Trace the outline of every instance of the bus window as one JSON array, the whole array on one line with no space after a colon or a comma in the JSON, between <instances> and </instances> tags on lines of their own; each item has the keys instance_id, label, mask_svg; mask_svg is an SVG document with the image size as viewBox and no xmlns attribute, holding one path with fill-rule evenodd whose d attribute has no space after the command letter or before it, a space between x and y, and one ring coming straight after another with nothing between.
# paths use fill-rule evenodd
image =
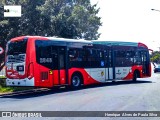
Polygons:
<instances>
[{"instance_id":1,"label":"bus window","mask_svg":"<svg viewBox=\"0 0 160 120\"><path fill-rule=\"evenodd\" d=\"M104 67L105 65L101 63L104 63L104 51L103 50L95 49L88 49L87 53L88 59L88 61L90 65L90 67L95 68L100 67Z\"/></svg>"},{"instance_id":2,"label":"bus window","mask_svg":"<svg viewBox=\"0 0 160 120\"><path fill-rule=\"evenodd\" d=\"M115 51L115 66L120 67L126 67L134 65L133 64L133 56L134 56L132 51L121 51L117 50L119 51Z\"/></svg>"},{"instance_id":3,"label":"bus window","mask_svg":"<svg viewBox=\"0 0 160 120\"><path fill-rule=\"evenodd\" d=\"M75 61L76 50L72 49L70 49L69 52L68 56L69 54L69 60L71 61Z\"/></svg>"},{"instance_id":4,"label":"bus window","mask_svg":"<svg viewBox=\"0 0 160 120\"><path fill-rule=\"evenodd\" d=\"M137 65L141 65L142 61L141 63L141 55L139 51L135 51L134 58L134 64Z\"/></svg>"},{"instance_id":5,"label":"bus window","mask_svg":"<svg viewBox=\"0 0 160 120\"><path fill-rule=\"evenodd\" d=\"M65 62L64 64L65 58L65 53L64 55L65 51L64 48L60 48L59 51L59 65L60 69L64 69L65 67Z\"/></svg>"},{"instance_id":6,"label":"bus window","mask_svg":"<svg viewBox=\"0 0 160 120\"><path fill-rule=\"evenodd\" d=\"M115 66L118 67L123 67L125 65L125 61L126 57L125 51L115 51Z\"/></svg>"},{"instance_id":7,"label":"bus window","mask_svg":"<svg viewBox=\"0 0 160 120\"><path fill-rule=\"evenodd\" d=\"M35 42L36 46L36 60L38 64L39 62L39 64L49 68L50 69L57 69L58 67L58 63L57 59L58 61L57 56L58 56L57 53L57 47L51 45L49 41L42 41L38 40Z\"/></svg>"},{"instance_id":8,"label":"bus window","mask_svg":"<svg viewBox=\"0 0 160 120\"><path fill-rule=\"evenodd\" d=\"M78 49L70 49L69 52L69 57L70 61L82 61L83 57L83 53L84 54L82 50Z\"/></svg>"},{"instance_id":9,"label":"bus window","mask_svg":"<svg viewBox=\"0 0 160 120\"><path fill-rule=\"evenodd\" d=\"M86 62L86 57L84 53L84 51L85 50L81 49L70 48L68 54L70 63L70 67L81 67L79 68L84 67L86 66L85 60Z\"/></svg>"},{"instance_id":10,"label":"bus window","mask_svg":"<svg viewBox=\"0 0 160 120\"><path fill-rule=\"evenodd\" d=\"M133 51L126 51L126 55L125 64L127 66L132 66L133 64Z\"/></svg>"}]
</instances>

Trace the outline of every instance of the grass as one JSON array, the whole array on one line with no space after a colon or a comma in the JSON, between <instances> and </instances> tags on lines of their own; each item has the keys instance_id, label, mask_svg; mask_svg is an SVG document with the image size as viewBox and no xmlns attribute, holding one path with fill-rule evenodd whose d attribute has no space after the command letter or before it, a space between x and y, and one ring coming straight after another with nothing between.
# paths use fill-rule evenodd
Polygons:
<instances>
[{"instance_id":1,"label":"grass","mask_svg":"<svg viewBox=\"0 0 160 120\"><path fill-rule=\"evenodd\" d=\"M33 87L6 87L5 80L7 79L5 77L1 78L3 77L0 77L0 95L2 93L6 93L13 92L26 90L33 89Z\"/></svg>"},{"instance_id":2,"label":"grass","mask_svg":"<svg viewBox=\"0 0 160 120\"><path fill-rule=\"evenodd\" d=\"M4 76L0 76L0 79L6 79L6 77Z\"/></svg>"},{"instance_id":3,"label":"grass","mask_svg":"<svg viewBox=\"0 0 160 120\"><path fill-rule=\"evenodd\" d=\"M0 93L4 93L13 92L15 90L13 88L9 87L4 87L0 85Z\"/></svg>"},{"instance_id":4,"label":"grass","mask_svg":"<svg viewBox=\"0 0 160 120\"><path fill-rule=\"evenodd\" d=\"M13 89L10 87L5 87L5 79L7 79L3 76L0 76L0 93L13 92Z\"/></svg>"}]
</instances>

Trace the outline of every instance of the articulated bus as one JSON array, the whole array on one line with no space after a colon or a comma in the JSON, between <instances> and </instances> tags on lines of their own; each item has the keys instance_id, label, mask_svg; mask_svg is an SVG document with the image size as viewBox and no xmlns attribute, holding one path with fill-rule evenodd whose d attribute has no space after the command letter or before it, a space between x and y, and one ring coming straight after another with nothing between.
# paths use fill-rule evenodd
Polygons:
<instances>
[{"instance_id":1,"label":"articulated bus","mask_svg":"<svg viewBox=\"0 0 160 120\"><path fill-rule=\"evenodd\" d=\"M95 40L91 41L85 40L79 40L59 38L50 37L32 36L22 36L11 39L7 44L6 53L6 83L7 86L25 86L46 87L51 88L57 86L71 86L76 89L82 85L86 85L104 83L111 81L122 80L126 81L131 80L135 81L139 78L151 77L151 67L148 48L145 44L141 43L127 42L121 42L103 41Z\"/></svg>"}]
</instances>

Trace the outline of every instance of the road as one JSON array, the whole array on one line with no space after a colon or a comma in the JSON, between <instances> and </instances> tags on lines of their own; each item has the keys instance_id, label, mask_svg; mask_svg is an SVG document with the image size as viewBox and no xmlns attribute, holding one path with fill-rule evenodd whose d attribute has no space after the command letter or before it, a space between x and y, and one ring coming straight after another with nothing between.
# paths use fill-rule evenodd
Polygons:
<instances>
[{"instance_id":1,"label":"road","mask_svg":"<svg viewBox=\"0 0 160 120\"><path fill-rule=\"evenodd\" d=\"M7 111L160 111L160 74L158 73L153 73L152 77L150 78L139 79L136 83L128 81L126 82L121 81L123 82L108 83L104 85L93 86L85 87L79 90L74 90L62 89L58 90L39 93L34 93L30 94L13 96L7 97L0 97L0 110ZM94 120L95 119L101 119L99 118L75 118L71 117L73 118L63 118L64 119L70 120L75 119L79 120L80 119L86 119L86 120L90 119ZM138 120L136 119L141 120L141 119L146 120L156 120L160 119L160 118L133 118L131 119ZM107 119L113 120L117 119L117 118L100 118L106 120L109 120ZM47 118L49 119L53 119L57 120L62 119L62 118ZM129 118L119 118L118 119L123 120Z\"/></svg>"}]
</instances>

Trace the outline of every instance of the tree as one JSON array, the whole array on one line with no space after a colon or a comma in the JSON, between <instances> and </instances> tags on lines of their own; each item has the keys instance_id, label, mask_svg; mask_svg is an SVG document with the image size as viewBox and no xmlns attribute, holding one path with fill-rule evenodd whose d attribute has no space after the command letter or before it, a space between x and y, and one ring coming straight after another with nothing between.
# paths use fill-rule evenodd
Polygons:
<instances>
[{"instance_id":1,"label":"tree","mask_svg":"<svg viewBox=\"0 0 160 120\"><path fill-rule=\"evenodd\" d=\"M160 52L158 51L154 51L156 52L153 52L150 56L152 62L160 64Z\"/></svg>"},{"instance_id":2,"label":"tree","mask_svg":"<svg viewBox=\"0 0 160 120\"><path fill-rule=\"evenodd\" d=\"M7 41L14 37L25 35L31 35L50 36L54 36L66 38L86 39L88 40L97 39L100 35L98 32L99 27L101 26L101 21L100 23L101 18L97 16L97 15L99 11L99 7L97 10L97 5L92 5L90 4L90 0L1 0L0 4L15 5L21 5L22 7L22 16L19 18L4 18L3 15L3 7L0 8L0 41L0 45L2 45L5 49L5 43L6 45ZM0 66L4 61L4 55L3 55L0 60Z\"/></svg>"},{"instance_id":3,"label":"tree","mask_svg":"<svg viewBox=\"0 0 160 120\"><path fill-rule=\"evenodd\" d=\"M5 33L7 29L7 27L8 21L4 19L3 18L3 8L2 4L4 4L4 0L0 1L0 46L3 47L4 50L5 48L6 39L5 41L4 37L6 37ZM0 55L0 72L1 70L4 66L4 62L5 54L4 53ZM6 26L6 30L5 28Z\"/></svg>"},{"instance_id":4,"label":"tree","mask_svg":"<svg viewBox=\"0 0 160 120\"><path fill-rule=\"evenodd\" d=\"M100 17L97 16L99 9L96 9L96 4L92 6L89 0L46 0L44 5L43 5L37 8L41 11L41 13L42 15L48 17L48 18L50 21L50 30L52 30L50 33L50 35L52 35L67 38L73 38L86 39L90 40L93 39L97 39L100 35L98 32L99 26L101 26Z\"/></svg>"},{"instance_id":5,"label":"tree","mask_svg":"<svg viewBox=\"0 0 160 120\"><path fill-rule=\"evenodd\" d=\"M2 0L0 4L3 5L22 5L22 17L18 18L12 18L8 17L4 18L3 15L4 13L3 6L0 7L0 42L0 46L3 46L4 50L5 49L7 41L14 37L25 35L37 35L38 31L41 26L39 25L40 21L39 16L40 14L36 8L39 4L40 5L44 4L43 0L8 0ZM0 71L4 66L4 59L5 57L3 53L0 58Z\"/></svg>"}]
</instances>

